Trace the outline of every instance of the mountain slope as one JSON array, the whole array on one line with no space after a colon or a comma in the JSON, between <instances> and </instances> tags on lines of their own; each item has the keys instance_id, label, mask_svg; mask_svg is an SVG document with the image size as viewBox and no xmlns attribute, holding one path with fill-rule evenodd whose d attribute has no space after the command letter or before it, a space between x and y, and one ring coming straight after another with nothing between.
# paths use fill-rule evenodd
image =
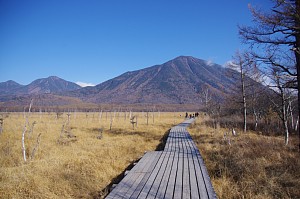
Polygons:
<instances>
[{"instance_id":1,"label":"mountain slope","mask_svg":"<svg viewBox=\"0 0 300 199\"><path fill-rule=\"evenodd\" d=\"M161 65L157 65L140 70L125 73L117 77L100 84L94 87L83 88L69 93L70 96L79 97L85 101L97 103L154 103L177 104L189 104L200 103L201 93L204 89L208 89L214 100L222 100L226 95L230 93L230 89L234 86L236 82L226 74L229 73L234 76L238 76L238 72L228 69L226 69L219 65L213 64L207 64L207 62L193 57L185 56L180 56Z\"/></svg>"}]
</instances>

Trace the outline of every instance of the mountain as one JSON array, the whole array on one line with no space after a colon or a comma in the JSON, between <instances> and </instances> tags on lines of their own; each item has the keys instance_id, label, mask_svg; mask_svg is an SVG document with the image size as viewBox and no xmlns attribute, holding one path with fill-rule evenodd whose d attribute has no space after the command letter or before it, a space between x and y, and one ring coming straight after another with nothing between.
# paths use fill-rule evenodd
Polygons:
<instances>
[{"instance_id":1,"label":"mountain","mask_svg":"<svg viewBox=\"0 0 300 199\"><path fill-rule=\"evenodd\" d=\"M97 85L94 87L88 87L69 92L65 94L74 97L78 97L85 101L95 103L124 103L122 104L143 103L182 104L198 104L201 100L201 96L204 91L208 90L211 96L215 100L222 101L226 95L230 93L232 88L236 85L236 80L230 76L234 76L238 77L238 72L228 69L216 64L212 64L203 60L188 56L180 56L163 64L150 67L140 70L125 73L117 77Z\"/></svg>"},{"instance_id":2,"label":"mountain","mask_svg":"<svg viewBox=\"0 0 300 199\"><path fill-rule=\"evenodd\" d=\"M3 94L7 94L11 93L11 91L21 88L23 85L17 83L17 82L10 80L9 81L3 82L0 83L0 93Z\"/></svg>"},{"instance_id":3,"label":"mountain","mask_svg":"<svg viewBox=\"0 0 300 199\"><path fill-rule=\"evenodd\" d=\"M81 88L80 86L72 82L67 81L55 76L51 76L47 78L38 79L26 86L22 89L22 92L30 94L36 94L49 93L53 93L64 92L74 90Z\"/></svg>"},{"instance_id":4,"label":"mountain","mask_svg":"<svg viewBox=\"0 0 300 199\"><path fill-rule=\"evenodd\" d=\"M81 88L80 86L74 83L67 81L55 76L49 76L51 77L38 79L25 86L19 86L15 88L9 88L12 90L7 90L7 93L18 95L22 95L27 94L25 95L36 94L40 94L53 93L64 92L74 90Z\"/></svg>"}]
</instances>

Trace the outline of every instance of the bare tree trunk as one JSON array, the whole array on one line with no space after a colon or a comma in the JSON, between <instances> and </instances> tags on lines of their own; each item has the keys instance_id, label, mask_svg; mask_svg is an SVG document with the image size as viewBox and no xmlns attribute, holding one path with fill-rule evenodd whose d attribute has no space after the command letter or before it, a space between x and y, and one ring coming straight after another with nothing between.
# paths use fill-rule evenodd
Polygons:
<instances>
[{"instance_id":1,"label":"bare tree trunk","mask_svg":"<svg viewBox=\"0 0 300 199\"><path fill-rule=\"evenodd\" d=\"M298 131L299 117L298 117L296 121L295 128L294 126L295 131Z\"/></svg>"},{"instance_id":2,"label":"bare tree trunk","mask_svg":"<svg viewBox=\"0 0 300 199\"><path fill-rule=\"evenodd\" d=\"M258 115L256 111L254 109L253 113L255 118L255 127L254 128L256 132L258 125Z\"/></svg>"},{"instance_id":3,"label":"bare tree trunk","mask_svg":"<svg viewBox=\"0 0 300 199\"><path fill-rule=\"evenodd\" d=\"M293 113L292 102L293 101L289 100L288 109L287 109L290 116L291 122L291 127L293 130L294 124L294 120Z\"/></svg>"},{"instance_id":4,"label":"bare tree trunk","mask_svg":"<svg viewBox=\"0 0 300 199\"><path fill-rule=\"evenodd\" d=\"M285 95L283 93L282 98L282 119L285 135L285 145L288 145L289 141L289 135L288 124L286 110L285 101L284 97L285 99Z\"/></svg>"},{"instance_id":5,"label":"bare tree trunk","mask_svg":"<svg viewBox=\"0 0 300 199\"><path fill-rule=\"evenodd\" d=\"M243 66L241 63L240 66L241 79L242 87L242 96L243 100L242 98L243 106L243 131L246 132L247 128L247 109L246 98L245 83L245 75L243 70Z\"/></svg>"},{"instance_id":6,"label":"bare tree trunk","mask_svg":"<svg viewBox=\"0 0 300 199\"><path fill-rule=\"evenodd\" d=\"M33 101L33 100L32 98L29 106L29 109L27 115L25 113L25 107L24 110L24 115L26 119L23 132L22 133L22 150L23 158L25 162L27 161L26 154L25 139L25 134L27 130L27 127L29 124L28 118L30 114Z\"/></svg>"},{"instance_id":7,"label":"bare tree trunk","mask_svg":"<svg viewBox=\"0 0 300 199\"><path fill-rule=\"evenodd\" d=\"M23 158L25 162L27 161L26 157L26 153L25 140L25 134L27 130L27 123L25 123L23 132L22 133L22 150Z\"/></svg>"}]
</instances>

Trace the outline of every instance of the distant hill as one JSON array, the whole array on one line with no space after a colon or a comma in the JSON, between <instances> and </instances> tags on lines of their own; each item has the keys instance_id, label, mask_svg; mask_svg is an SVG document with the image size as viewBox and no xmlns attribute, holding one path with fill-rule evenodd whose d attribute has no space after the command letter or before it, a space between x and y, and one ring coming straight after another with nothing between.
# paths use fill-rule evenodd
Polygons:
<instances>
[{"instance_id":1,"label":"distant hill","mask_svg":"<svg viewBox=\"0 0 300 199\"><path fill-rule=\"evenodd\" d=\"M74 83L67 81L55 76L49 76L51 77L38 79L27 85L21 85L11 80L6 82L0 83L0 107L16 107L25 106L29 104L31 99L34 99L34 104L40 106L58 106L79 103L82 101L75 98L56 95L58 93L63 93L68 91L75 90L81 88L80 86Z\"/></svg>"},{"instance_id":2,"label":"distant hill","mask_svg":"<svg viewBox=\"0 0 300 199\"><path fill-rule=\"evenodd\" d=\"M74 97L78 97L85 101L96 103L123 103L127 104L136 103L148 103L179 104L199 104L201 100L201 95L204 90L208 90L213 100L221 101L231 92L231 88L235 86L236 83L232 76L239 76L236 71L228 69L216 64L210 64L206 61L188 56L180 56L161 65L157 65L140 70L125 73L117 77L97 85L94 87L88 87L69 92L67 95Z\"/></svg>"},{"instance_id":3,"label":"distant hill","mask_svg":"<svg viewBox=\"0 0 300 199\"><path fill-rule=\"evenodd\" d=\"M42 94L45 94L62 92L74 90L81 88L80 86L72 82L67 81L55 76L49 76L51 77L38 79L34 81L27 85L21 85L11 80L6 82L0 83L0 87L1 95L5 94L18 95Z\"/></svg>"},{"instance_id":4,"label":"distant hill","mask_svg":"<svg viewBox=\"0 0 300 199\"><path fill-rule=\"evenodd\" d=\"M3 94L8 94L13 93L13 91L22 87L24 86L22 85L17 83L17 82L10 80L9 81L3 82L0 83L0 93Z\"/></svg>"},{"instance_id":5,"label":"distant hill","mask_svg":"<svg viewBox=\"0 0 300 199\"><path fill-rule=\"evenodd\" d=\"M80 86L72 82L67 81L55 76L49 76L51 77L38 79L27 85L17 90L16 91L17 94L36 94L55 93L68 91L75 90L81 88Z\"/></svg>"}]
</instances>

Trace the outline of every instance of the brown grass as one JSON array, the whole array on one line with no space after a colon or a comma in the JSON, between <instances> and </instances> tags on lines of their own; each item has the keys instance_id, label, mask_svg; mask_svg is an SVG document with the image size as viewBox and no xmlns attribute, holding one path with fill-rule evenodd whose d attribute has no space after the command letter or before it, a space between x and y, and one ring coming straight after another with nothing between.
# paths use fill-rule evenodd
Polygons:
<instances>
[{"instance_id":1,"label":"brown grass","mask_svg":"<svg viewBox=\"0 0 300 199\"><path fill-rule=\"evenodd\" d=\"M229 129L214 129L204 125L206 118L197 121L189 130L193 138L200 150L211 178L214 188L219 198L250 198L300 198L300 156L297 150L297 137L292 137L289 146L284 146L284 137L276 137L259 135L254 132L248 132L245 134L238 130L238 136L234 137L230 135L230 144L228 144L228 139L224 141L224 132L229 132Z\"/></svg>"},{"instance_id":2,"label":"brown grass","mask_svg":"<svg viewBox=\"0 0 300 199\"><path fill-rule=\"evenodd\" d=\"M151 151L155 150L164 134L175 124L182 122L183 118L179 118L179 113L154 113L155 117L154 124L152 118L152 114L150 112L149 125L146 125L146 113L134 113L138 118L138 126L133 130L128 117L125 119L124 113L116 113L111 131L109 130L110 122L110 113L103 113L101 119L98 113L72 113L69 128L71 132L76 138L69 139L64 137L64 143L58 141L62 129L62 125L67 121L67 115L63 114L61 118L56 119L55 114L41 113L32 113L29 117L30 124L35 121L37 122L35 126L31 138L29 138L27 133L25 138L28 161L24 162L21 149L21 137L25 122L23 113L11 113L4 119L3 132L0 136L0 198L90 198L101 197L106 194L105 187L131 163L143 155L145 151ZM36 140L39 133L41 133L40 146L37 148L34 159L29 158L33 149L36 144ZM104 128L102 140L96 138L99 134L98 128Z\"/></svg>"}]
</instances>

